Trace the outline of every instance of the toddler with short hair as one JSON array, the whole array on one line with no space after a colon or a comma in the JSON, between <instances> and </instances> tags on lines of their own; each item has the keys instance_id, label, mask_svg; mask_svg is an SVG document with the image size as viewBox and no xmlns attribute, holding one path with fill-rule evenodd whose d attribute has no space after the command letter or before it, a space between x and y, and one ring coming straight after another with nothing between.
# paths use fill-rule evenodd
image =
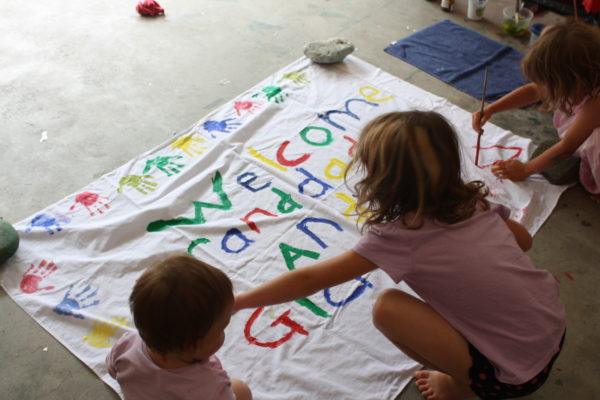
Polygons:
<instances>
[{"instance_id":1,"label":"toddler with short hair","mask_svg":"<svg viewBox=\"0 0 600 400\"><path fill-rule=\"evenodd\" d=\"M127 400L144 399L193 399L252 400L251 391L245 383L237 379L230 380L215 353L223 344L225 335L224 330L229 323L233 305L233 293L231 280L221 271L185 253L170 256L147 269L136 282L129 299L134 321L138 331L125 333L115 345L107 357L108 373L118 381Z\"/></svg>"}]
</instances>

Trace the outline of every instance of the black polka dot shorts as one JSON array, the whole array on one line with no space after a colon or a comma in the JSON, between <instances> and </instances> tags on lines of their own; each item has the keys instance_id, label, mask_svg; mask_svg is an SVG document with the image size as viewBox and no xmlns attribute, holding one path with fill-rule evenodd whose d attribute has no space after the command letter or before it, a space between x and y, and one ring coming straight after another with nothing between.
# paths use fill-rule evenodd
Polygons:
<instances>
[{"instance_id":1,"label":"black polka dot shorts","mask_svg":"<svg viewBox=\"0 0 600 400\"><path fill-rule=\"evenodd\" d=\"M516 385L508 384L499 381L496 377L494 367L488 359L469 343L469 350L473 363L469 371L470 383L470 387L473 392L483 400L489 400L515 398L528 395L534 392L541 387L548 377L553 364L561 351L565 336L563 334L558 351L543 370L530 380L524 383Z\"/></svg>"}]
</instances>

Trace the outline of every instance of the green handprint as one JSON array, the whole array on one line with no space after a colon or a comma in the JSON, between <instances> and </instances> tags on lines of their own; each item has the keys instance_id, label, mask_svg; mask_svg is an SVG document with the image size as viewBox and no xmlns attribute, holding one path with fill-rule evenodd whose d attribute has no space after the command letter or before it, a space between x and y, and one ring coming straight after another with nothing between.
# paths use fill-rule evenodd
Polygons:
<instances>
[{"instance_id":1,"label":"green handprint","mask_svg":"<svg viewBox=\"0 0 600 400\"><path fill-rule=\"evenodd\" d=\"M282 88L278 86L269 86L264 88L260 91L263 92L267 97L267 101L271 101L273 98L276 103L282 103L289 94L285 93L282 92ZM251 96L252 97L256 97L261 93L257 93Z\"/></svg>"},{"instance_id":2,"label":"green handprint","mask_svg":"<svg viewBox=\"0 0 600 400\"><path fill-rule=\"evenodd\" d=\"M113 317L111 322L95 320L92 329L88 335L82 338L83 341L87 341L90 346L97 348L106 348L114 346L109 340L120 328L130 326L127 322L125 317Z\"/></svg>"},{"instance_id":3,"label":"green handprint","mask_svg":"<svg viewBox=\"0 0 600 400\"><path fill-rule=\"evenodd\" d=\"M181 156L160 156L150 160L147 160L146 165L142 173L147 174L154 165L160 170L168 176L172 176L170 172L178 173L181 171L177 168L182 168L186 165L176 163L170 160L184 158Z\"/></svg>"},{"instance_id":4,"label":"green handprint","mask_svg":"<svg viewBox=\"0 0 600 400\"><path fill-rule=\"evenodd\" d=\"M149 193L146 191L154 191L157 185L157 183L149 181L148 179L154 179L154 177L150 175L128 175L119 179L119 187L117 191L121 193L124 186L129 186L134 188L140 192L145 195Z\"/></svg>"},{"instance_id":5,"label":"green handprint","mask_svg":"<svg viewBox=\"0 0 600 400\"><path fill-rule=\"evenodd\" d=\"M305 84L310 83L310 81L307 77L307 73L294 71L292 72L284 73L278 83L286 79L290 80L296 83L301 85Z\"/></svg>"}]
</instances>

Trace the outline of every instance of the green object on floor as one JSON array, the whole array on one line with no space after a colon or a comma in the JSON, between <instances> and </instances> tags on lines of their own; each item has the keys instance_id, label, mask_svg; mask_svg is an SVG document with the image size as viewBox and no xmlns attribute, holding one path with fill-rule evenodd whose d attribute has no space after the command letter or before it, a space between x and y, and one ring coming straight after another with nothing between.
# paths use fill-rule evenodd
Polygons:
<instances>
[{"instance_id":1,"label":"green object on floor","mask_svg":"<svg viewBox=\"0 0 600 400\"><path fill-rule=\"evenodd\" d=\"M580 158L576 157L571 157L541 172L541 174L551 183L557 185L564 185L578 182ZM558 140L548 140L541 143L533 153L532 160L541 154L558 142Z\"/></svg>"},{"instance_id":2,"label":"green object on floor","mask_svg":"<svg viewBox=\"0 0 600 400\"><path fill-rule=\"evenodd\" d=\"M0 219L0 264L4 263L4 262L16 252L19 245L19 237L17 232L10 223Z\"/></svg>"}]
</instances>

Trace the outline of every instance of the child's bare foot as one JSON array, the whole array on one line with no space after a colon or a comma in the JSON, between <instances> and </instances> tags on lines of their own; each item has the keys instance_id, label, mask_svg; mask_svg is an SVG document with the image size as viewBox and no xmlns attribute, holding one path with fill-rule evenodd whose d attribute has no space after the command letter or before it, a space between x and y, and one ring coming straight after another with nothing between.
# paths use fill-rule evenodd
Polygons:
<instances>
[{"instance_id":1,"label":"child's bare foot","mask_svg":"<svg viewBox=\"0 0 600 400\"><path fill-rule=\"evenodd\" d=\"M449 375L438 371L420 370L413 375L416 380L416 384L423 397L428 400L462 400L476 395L468 388L468 386L459 382Z\"/></svg>"}]
</instances>

